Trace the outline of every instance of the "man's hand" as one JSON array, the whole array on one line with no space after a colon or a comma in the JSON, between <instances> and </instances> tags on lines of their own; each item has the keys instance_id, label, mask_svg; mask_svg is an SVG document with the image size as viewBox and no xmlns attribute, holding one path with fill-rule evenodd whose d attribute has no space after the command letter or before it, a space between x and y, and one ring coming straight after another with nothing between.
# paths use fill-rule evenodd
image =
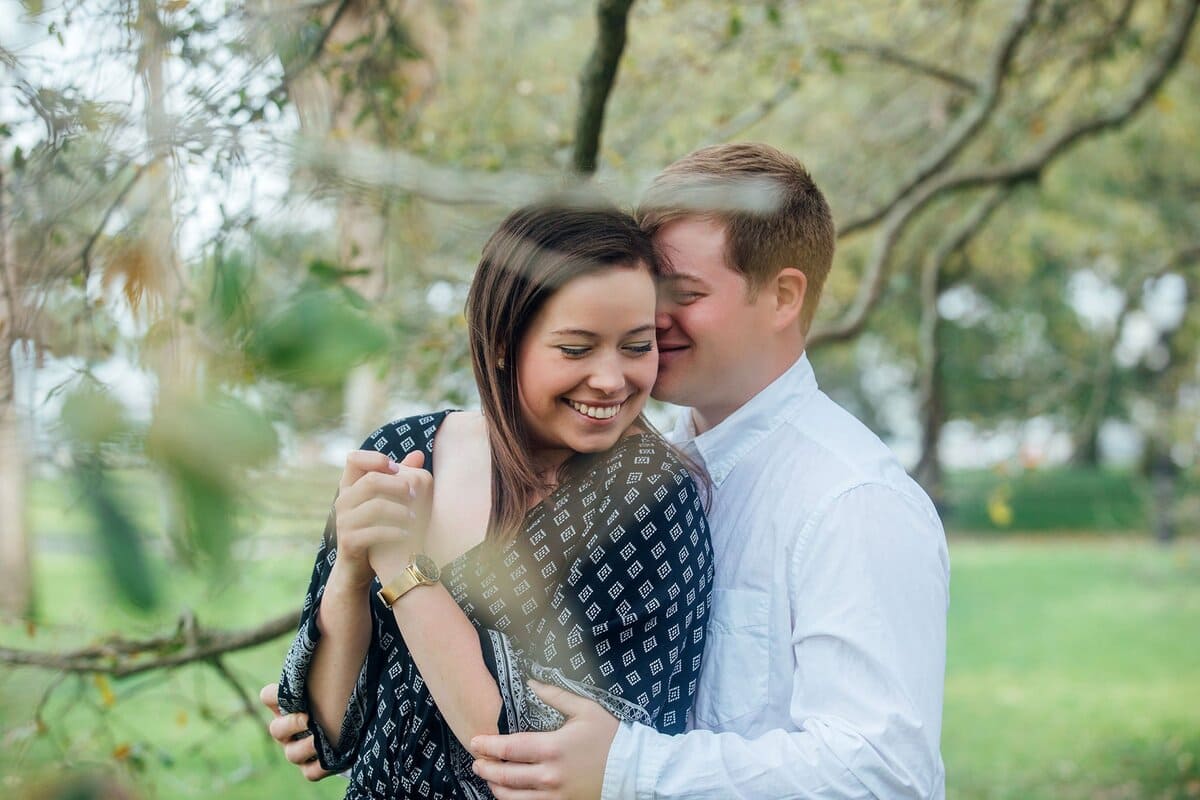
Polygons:
<instances>
[{"instance_id":1,"label":"man's hand","mask_svg":"<svg viewBox=\"0 0 1200 800\"><path fill-rule=\"evenodd\" d=\"M332 774L323 769L317 759L314 742L307 729L308 715L301 713L282 715L278 705L278 684L273 683L264 686L260 693L260 701L273 712L274 718L268 726L269 734L282 746L286 758L298 767L308 781L318 781Z\"/></svg>"},{"instance_id":2,"label":"man's hand","mask_svg":"<svg viewBox=\"0 0 1200 800\"><path fill-rule=\"evenodd\" d=\"M477 736L471 740L470 749L475 756L474 771L486 780L498 800L593 800L601 795L608 752L619 726L619 721L597 703L556 687L530 681L530 686L541 699L565 715L566 723L558 731L501 735Z\"/></svg>"}]
</instances>

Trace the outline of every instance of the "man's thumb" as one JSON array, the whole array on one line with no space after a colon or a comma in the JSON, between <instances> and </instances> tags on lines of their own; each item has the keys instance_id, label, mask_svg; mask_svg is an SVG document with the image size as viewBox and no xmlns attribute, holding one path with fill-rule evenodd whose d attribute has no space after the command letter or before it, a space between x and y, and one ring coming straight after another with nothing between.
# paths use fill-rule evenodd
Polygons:
<instances>
[{"instance_id":1,"label":"man's thumb","mask_svg":"<svg viewBox=\"0 0 1200 800\"><path fill-rule=\"evenodd\" d=\"M559 687L542 683L532 679L527 682L531 690L543 701L560 712L568 718L576 716L585 711L594 703L590 700L582 697Z\"/></svg>"},{"instance_id":2,"label":"man's thumb","mask_svg":"<svg viewBox=\"0 0 1200 800\"><path fill-rule=\"evenodd\" d=\"M412 468L422 468L425 459L423 451L416 450L407 454L401 462L401 465Z\"/></svg>"}]
</instances>

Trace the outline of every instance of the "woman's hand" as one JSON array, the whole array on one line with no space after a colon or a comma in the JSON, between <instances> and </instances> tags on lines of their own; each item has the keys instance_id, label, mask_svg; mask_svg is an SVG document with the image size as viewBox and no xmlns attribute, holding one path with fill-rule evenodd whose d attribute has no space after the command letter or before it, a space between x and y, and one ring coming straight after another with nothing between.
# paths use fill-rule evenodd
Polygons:
<instances>
[{"instance_id":1,"label":"woman's hand","mask_svg":"<svg viewBox=\"0 0 1200 800\"><path fill-rule=\"evenodd\" d=\"M414 554L424 552L432 502L433 486L431 473L422 468L424 461L423 452L410 453L398 466L398 471L391 479L408 487L406 504L410 517L407 528L408 536L401 538L380 539L369 546L367 555L370 566L383 583L390 581L408 566Z\"/></svg>"},{"instance_id":2,"label":"woman's hand","mask_svg":"<svg viewBox=\"0 0 1200 800\"><path fill-rule=\"evenodd\" d=\"M421 452L411 453L399 464L380 452L353 451L347 458L334 508L338 555L333 572L351 586L366 587L379 570L386 580L393 576L382 570L402 570L412 554L423 549L433 485L430 474L421 467L425 459Z\"/></svg>"}]
</instances>

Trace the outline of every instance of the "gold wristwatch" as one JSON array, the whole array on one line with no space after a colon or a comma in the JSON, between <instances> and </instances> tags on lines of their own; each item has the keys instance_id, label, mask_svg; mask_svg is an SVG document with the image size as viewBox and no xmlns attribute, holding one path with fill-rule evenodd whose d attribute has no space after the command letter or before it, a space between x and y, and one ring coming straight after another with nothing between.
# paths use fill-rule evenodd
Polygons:
<instances>
[{"instance_id":1,"label":"gold wristwatch","mask_svg":"<svg viewBox=\"0 0 1200 800\"><path fill-rule=\"evenodd\" d=\"M399 598L412 589L418 586L435 584L440 578L440 569L431 558L423 554L416 554L401 574L380 589L377 593L377 597L385 606L390 608Z\"/></svg>"}]
</instances>

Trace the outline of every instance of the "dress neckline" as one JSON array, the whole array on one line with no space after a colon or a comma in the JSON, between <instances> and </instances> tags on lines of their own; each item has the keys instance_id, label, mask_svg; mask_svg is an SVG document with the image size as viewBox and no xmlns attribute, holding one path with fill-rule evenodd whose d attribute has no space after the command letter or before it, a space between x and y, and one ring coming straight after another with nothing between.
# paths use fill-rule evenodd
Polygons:
<instances>
[{"instance_id":1,"label":"dress neckline","mask_svg":"<svg viewBox=\"0 0 1200 800\"><path fill-rule=\"evenodd\" d=\"M633 440L640 440L653 435L647 431L626 434L606 452L604 462L599 462L578 479L559 484L537 503L526 511L523 520L522 534L528 530L530 516L545 507L561 493L578 485L593 476L602 464L625 447ZM470 557L480 553L488 543L485 532L485 538L445 564L439 565L443 579L447 572L459 566ZM436 481L436 476L432 471L433 463L432 452L437 433L446 417L460 410L446 410L429 442L429 470ZM507 553L521 537L519 535L506 544L500 553Z\"/></svg>"}]
</instances>

